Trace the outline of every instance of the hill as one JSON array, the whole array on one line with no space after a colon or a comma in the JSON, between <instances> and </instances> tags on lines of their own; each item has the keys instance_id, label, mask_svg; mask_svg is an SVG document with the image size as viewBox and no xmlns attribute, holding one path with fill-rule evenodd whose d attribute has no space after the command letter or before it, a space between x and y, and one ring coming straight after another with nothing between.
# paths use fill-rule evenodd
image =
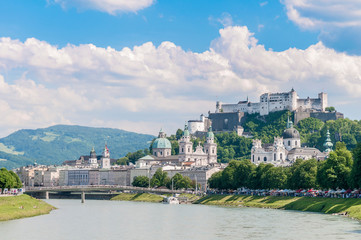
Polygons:
<instances>
[{"instance_id":1,"label":"hill","mask_svg":"<svg viewBox=\"0 0 361 240\"><path fill-rule=\"evenodd\" d=\"M0 168L5 167L9 169L33 163L35 159L38 164L60 164L66 160L74 160L79 158L79 156L88 154L93 146L99 156L102 151L106 141L112 158L119 158L130 152L149 147L149 142L155 137L151 135L139 134L118 129L106 128L98 128L64 125L56 125L46 128L31 130L19 130L4 138L0 138Z\"/></svg>"}]
</instances>

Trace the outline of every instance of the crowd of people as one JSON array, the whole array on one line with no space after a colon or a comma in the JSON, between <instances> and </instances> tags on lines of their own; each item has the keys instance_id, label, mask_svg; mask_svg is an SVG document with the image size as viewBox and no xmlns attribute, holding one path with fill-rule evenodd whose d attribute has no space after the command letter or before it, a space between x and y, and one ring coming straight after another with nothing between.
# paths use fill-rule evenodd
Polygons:
<instances>
[{"instance_id":1,"label":"crowd of people","mask_svg":"<svg viewBox=\"0 0 361 240\"><path fill-rule=\"evenodd\" d=\"M236 195L262 196L278 196L301 197L317 197L340 198L361 198L361 189L357 189L353 190L349 189L345 190L345 189L332 190L332 189L324 191L323 190L307 189L289 190L291 189L279 189L267 190L265 189L257 190L242 188L235 190L207 190L207 194Z\"/></svg>"}]
</instances>

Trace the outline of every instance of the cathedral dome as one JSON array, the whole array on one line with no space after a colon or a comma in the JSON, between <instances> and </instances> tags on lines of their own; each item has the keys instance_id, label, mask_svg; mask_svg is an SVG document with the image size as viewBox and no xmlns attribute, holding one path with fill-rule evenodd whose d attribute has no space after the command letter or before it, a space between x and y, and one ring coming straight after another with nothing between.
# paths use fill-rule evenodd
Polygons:
<instances>
[{"instance_id":1,"label":"cathedral dome","mask_svg":"<svg viewBox=\"0 0 361 240\"><path fill-rule=\"evenodd\" d=\"M158 138L153 142L152 147L154 149L160 149L171 148L171 144L169 140L165 138Z\"/></svg>"},{"instance_id":2,"label":"cathedral dome","mask_svg":"<svg viewBox=\"0 0 361 240\"><path fill-rule=\"evenodd\" d=\"M283 133L282 135L283 139L298 138L300 138L300 134L299 134L298 130L297 130L294 128L287 128Z\"/></svg>"}]
</instances>

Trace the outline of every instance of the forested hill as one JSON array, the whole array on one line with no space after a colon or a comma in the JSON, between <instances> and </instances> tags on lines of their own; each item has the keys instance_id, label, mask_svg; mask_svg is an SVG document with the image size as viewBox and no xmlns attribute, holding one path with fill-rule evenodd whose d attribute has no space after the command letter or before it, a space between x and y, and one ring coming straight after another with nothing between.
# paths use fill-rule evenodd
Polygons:
<instances>
[{"instance_id":1,"label":"forested hill","mask_svg":"<svg viewBox=\"0 0 361 240\"><path fill-rule=\"evenodd\" d=\"M347 119L330 120L325 123L319 119L311 118L306 118L294 126L301 133L301 141L304 146L315 147L323 151L323 144L325 140L327 128L331 134L331 139L334 144L338 141L344 142L349 150L351 150L356 147L357 142L361 142L361 121ZM246 132L251 132L254 138L261 139L263 143L273 143L274 136L281 136L286 127L287 119L289 112L285 111L272 113L267 116L262 117L258 114L247 115L247 120L243 126ZM252 145L252 140L243 137L239 137L234 133L223 133L215 135L218 143L218 158L223 162L227 162L233 159L250 158L250 152ZM293 119L292 114L289 118Z\"/></svg>"},{"instance_id":2,"label":"forested hill","mask_svg":"<svg viewBox=\"0 0 361 240\"><path fill-rule=\"evenodd\" d=\"M130 152L149 147L149 142L155 137L151 135L139 134L118 129L106 128L98 128L64 125L57 125L47 128L32 130L20 130L4 138L0 138L0 168L5 167L9 169L33 163L35 159L38 164L60 164L66 160L74 160L79 158L79 156L88 154L94 145L94 148L99 156L104 148L106 141L112 158L119 158Z\"/></svg>"}]
</instances>

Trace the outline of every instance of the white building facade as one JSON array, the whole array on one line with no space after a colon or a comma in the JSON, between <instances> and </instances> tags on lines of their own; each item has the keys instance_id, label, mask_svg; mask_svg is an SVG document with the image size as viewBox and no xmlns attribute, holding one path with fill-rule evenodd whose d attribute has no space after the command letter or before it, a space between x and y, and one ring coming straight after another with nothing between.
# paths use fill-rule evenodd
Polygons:
<instances>
[{"instance_id":1,"label":"white building facade","mask_svg":"<svg viewBox=\"0 0 361 240\"><path fill-rule=\"evenodd\" d=\"M256 103L252 103L249 101L241 101L235 104L222 104L221 102L217 102L216 107L216 112L244 112L250 114L258 113L261 115L267 115L271 112L286 110L293 111L299 109L303 110L310 109L323 112L328 105L327 93L320 92L317 98L309 98L302 99L298 96L296 91L293 88L290 92L278 93L265 93L260 96L260 102Z\"/></svg>"}]
</instances>

